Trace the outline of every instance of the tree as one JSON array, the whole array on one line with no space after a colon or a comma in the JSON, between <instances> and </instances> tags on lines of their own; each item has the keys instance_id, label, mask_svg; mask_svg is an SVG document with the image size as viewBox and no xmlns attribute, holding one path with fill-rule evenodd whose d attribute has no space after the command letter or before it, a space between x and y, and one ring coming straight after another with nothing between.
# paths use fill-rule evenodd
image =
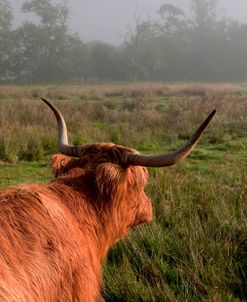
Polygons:
<instances>
[{"instance_id":1,"label":"tree","mask_svg":"<svg viewBox=\"0 0 247 302\"><path fill-rule=\"evenodd\" d=\"M48 0L33 0L27 1L23 4L23 10L27 13L35 13L40 19L40 24L37 25L26 21L16 32L16 53L18 65L16 68L18 71L18 77L20 81L37 82L64 81L75 77L81 77L78 67L83 65L77 60L82 60L84 48L82 43L77 34L69 34L68 29L68 21L69 11L64 1L62 4L53 4Z\"/></svg>"},{"instance_id":2,"label":"tree","mask_svg":"<svg viewBox=\"0 0 247 302\"><path fill-rule=\"evenodd\" d=\"M156 23L156 26L159 33L167 38L171 38L178 32L183 28L186 26L185 14L184 14L183 10L176 6L172 4L162 4L158 11L159 18L160 16L159 22Z\"/></svg>"},{"instance_id":3,"label":"tree","mask_svg":"<svg viewBox=\"0 0 247 302\"><path fill-rule=\"evenodd\" d=\"M160 67L160 63L162 60L160 51L159 47L155 47L155 41L156 35L155 28L152 21L148 17L147 20L143 20L142 16L137 10L134 15L134 25L128 27L128 31L125 40L125 49L128 67L129 79L134 80L149 80L157 72Z\"/></svg>"},{"instance_id":4,"label":"tree","mask_svg":"<svg viewBox=\"0 0 247 302\"><path fill-rule=\"evenodd\" d=\"M84 79L98 80L102 81L107 80L122 80L126 78L125 70L124 65L122 62L123 58L122 54L121 49L105 43L97 41L87 44L88 57L87 74Z\"/></svg>"},{"instance_id":5,"label":"tree","mask_svg":"<svg viewBox=\"0 0 247 302\"><path fill-rule=\"evenodd\" d=\"M157 35L155 47L159 47L163 55L162 56L163 60L159 76L161 80L166 80L183 79L184 65L185 58L184 55L187 44L186 33L187 35L188 22L187 18L183 10L176 6L172 4L162 4L158 11L158 20L155 24Z\"/></svg>"},{"instance_id":6,"label":"tree","mask_svg":"<svg viewBox=\"0 0 247 302\"><path fill-rule=\"evenodd\" d=\"M222 47L221 55L221 59L223 62L223 68L224 76L226 80L235 81L247 81L247 63L246 59L247 53L247 24L243 24L237 21L230 20L227 24L225 31L225 37L226 35L225 43Z\"/></svg>"},{"instance_id":7,"label":"tree","mask_svg":"<svg viewBox=\"0 0 247 302\"><path fill-rule=\"evenodd\" d=\"M187 75L185 76L193 80L198 80L207 81L214 80L220 77L223 62L221 61L223 48L226 41L225 31L226 25L225 20L218 18L218 0L191 0L191 5L192 17L190 20L190 28L188 33L189 43L187 62L188 66L186 67Z\"/></svg>"},{"instance_id":8,"label":"tree","mask_svg":"<svg viewBox=\"0 0 247 302\"><path fill-rule=\"evenodd\" d=\"M2 80L3 81L7 79L10 75L11 49L12 51L12 32L11 28L13 16L12 14L12 10L8 1L6 0L0 0L0 81Z\"/></svg>"},{"instance_id":9,"label":"tree","mask_svg":"<svg viewBox=\"0 0 247 302\"><path fill-rule=\"evenodd\" d=\"M47 0L26 0L23 5L22 8L24 12L30 13L30 12L34 13L38 16L40 17L42 26L48 28L54 28L58 27L67 30L68 22L69 10L67 6L67 1L63 1L62 3L54 5L51 1Z\"/></svg>"},{"instance_id":10,"label":"tree","mask_svg":"<svg viewBox=\"0 0 247 302\"><path fill-rule=\"evenodd\" d=\"M211 29L216 23L217 25L217 11L218 1L216 0L191 0L191 5L192 17L191 22L192 20L193 27L203 29Z\"/></svg>"}]
</instances>

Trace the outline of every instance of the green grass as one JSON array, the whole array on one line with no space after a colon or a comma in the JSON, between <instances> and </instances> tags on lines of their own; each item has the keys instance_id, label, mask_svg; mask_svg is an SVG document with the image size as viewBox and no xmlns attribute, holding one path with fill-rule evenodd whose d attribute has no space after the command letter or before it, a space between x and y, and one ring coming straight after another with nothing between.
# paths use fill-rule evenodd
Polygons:
<instances>
[{"instance_id":1,"label":"green grass","mask_svg":"<svg viewBox=\"0 0 247 302\"><path fill-rule=\"evenodd\" d=\"M113 247L104 266L104 297L106 301L143 301L234 302L247 301L247 159L246 155L247 143L247 107L246 90L243 86L225 85L178 85L150 84L132 85L84 86L5 87L1 87L0 119L0 189L20 183L45 182L52 178L47 164L50 154L55 151L56 127L53 117L44 105L38 101L39 95L56 99L56 103L64 114L68 125L70 142L78 144L107 141L112 141L134 147L145 153L157 153L173 150L184 142L206 115L214 108L219 111L200 142L188 158L175 167L155 169L149 168L149 180L146 190L152 201L155 215L153 223L136 228L127 238Z\"/></svg>"},{"instance_id":2,"label":"green grass","mask_svg":"<svg viewBox=\"0 0 247 302\"><path fill-rule=\"evenodd\" d=\"M189 171L182 165L177 167L150 171L150 178L147 190L153 201L155 212L155 218L151 225L135 231L123 242L114 247L110 254L105 270L106 288L106 301L133 301L133 297L136 297L134 301L246 301L246 259L247 253L245 240L247 239L247 208L246 201L247 183L244 168L235 167L236 171L232 171L231 167L217 166L219 172L215 174L214 163L210 162L208 172L194 171ZM226 174L220 176L220 171ZM190 166L190 162L185 165ZM117 297L125 297L121 299Z\"/></svg>"},{"instance_id":3,"label":"green grass","mask_svg":"<svg viewBox=\"0 0 247 302\"><path fill-rule=\"evenodd\" d=\"M51 178L51 173L49 168L46 163L36 162L27 162L21 161L17 163L6 163L0 162L0 190L8 186L13 185L25 183L31 183L35 182L37 183L46 181Z\"/></svg>"}]
</instances>

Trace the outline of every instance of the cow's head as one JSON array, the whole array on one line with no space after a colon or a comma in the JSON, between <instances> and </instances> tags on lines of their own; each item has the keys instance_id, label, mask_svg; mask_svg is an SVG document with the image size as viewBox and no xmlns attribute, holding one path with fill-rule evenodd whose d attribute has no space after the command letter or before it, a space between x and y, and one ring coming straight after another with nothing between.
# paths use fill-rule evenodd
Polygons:
<instances>
[{"instance_id":1,"label":"cow's head","mask_svg":"<svg viewBox=\"0 0 247 302\"><path fill-rule=\"evenodd\" d=\"M112 227L118 232L114 234L113 242L116 242L126 235L131 228L142 223L150 222L152 219L152 206L150 200L146 195L144 190L148 177L147 168L139 166L119 166L117 158L114 162L114 153L132 152L137 155L137 151L117 145L109 143L101 144L87 145L81 158L70 157L62 154L53 154L51 164L52 171L55 178L60 178L63 182L67 178L74 179L73 185L78 187L78 178L82 179L86 177L91 179L90 184L94 185L93 189L97 194L97 200L93 200L100 215L104 214L111 219Z\"/></svg>"},{"instance_id":2,"label":"cow's head","mask_svg":"<svg viewBox=\"0 0 247 302\"><path fill-rule=\"evenodd\" d=\"M121 239L132 227L142 223L149 222L152 218L152 207L149 199L144 192L144 188L147 182L147 172L146 167L161 167L173 165L188 155L196 144L215 113L215 110L209 115L185 145L173 152L156 156L141 155L136 150L123 146L110 143L105 143L82 146L74 146L68 144L67 131L65 122L63 116L57 108L46 100L42 99L51 109L54 113L56 117L58 125L58 149L62 154L53 155L52 160L52 170L55 177L62 178L71 177L76 174L77 179L81 175L85 176L85 172L92 181L97 197L100 215L110 215L112 226L115 230L117 234L114 241Z\"/></svg>"}]
</instances>

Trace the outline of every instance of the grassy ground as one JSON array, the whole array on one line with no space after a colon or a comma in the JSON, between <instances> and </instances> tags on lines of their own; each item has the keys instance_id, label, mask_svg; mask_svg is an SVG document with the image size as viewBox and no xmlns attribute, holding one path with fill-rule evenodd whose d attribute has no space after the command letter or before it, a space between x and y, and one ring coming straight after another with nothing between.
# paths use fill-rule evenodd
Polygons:
<instances>
[{"instance_id":1,"label":"grassy ground","mask_svg":"<svg viewBox=\"0 0 247 302\"><path fill-rule=\"evenodd\" d=\"M51 153L55 151L56 130L54 118L49 111L39 100L40 96L47 97L58 105L67 121L71 143L79 144L106 141L111 141L134 147L145 153L155 153L171 150L185 141L197 126L212 109L216 108L218 112L203 138L190 157L175 167L149 170L150 177L146 192L151 197L155 211L155 217L153 223L138 228L123 241L112 248L104 268L105 291L104 295L106 301L242 301L247 301L247 153L247 89L245 85L208 85L152 83L148 84L122 84L95 86L0 87L0 189L23 182L41 182L52 178L47 166Z\"/></svg>"}]
</instances>

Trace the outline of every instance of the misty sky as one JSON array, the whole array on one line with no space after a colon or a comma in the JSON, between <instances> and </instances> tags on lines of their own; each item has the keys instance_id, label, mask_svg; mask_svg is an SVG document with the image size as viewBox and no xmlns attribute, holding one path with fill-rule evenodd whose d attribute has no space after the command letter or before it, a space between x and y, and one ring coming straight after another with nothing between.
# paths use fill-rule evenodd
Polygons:
<instances>
[{"instance_id":1,"label":"misty sky","mask_svg":"<svg viewBox=\"0 0 247 302\"><path fill-rule=\"evenodd\" d=\"M180 7L189 12L190 0L70 0L68 1L71 12L70 21L70 27L72 32L77 32L84 42L95 40L99 40L109 43L118 44L123 41L126 31L127 25L132 23L133 19L133 15L137 8L142 13L143 17L154 14L163 3L171 3ZM219 11L220 15L237 19L243 22L247 22L247 0L219 0ZM9 0L15 12L15 25L20 25L20 23L31 18L31 14L22 14L18 11L25 0Z\"/></svg>"}]
</instances>

